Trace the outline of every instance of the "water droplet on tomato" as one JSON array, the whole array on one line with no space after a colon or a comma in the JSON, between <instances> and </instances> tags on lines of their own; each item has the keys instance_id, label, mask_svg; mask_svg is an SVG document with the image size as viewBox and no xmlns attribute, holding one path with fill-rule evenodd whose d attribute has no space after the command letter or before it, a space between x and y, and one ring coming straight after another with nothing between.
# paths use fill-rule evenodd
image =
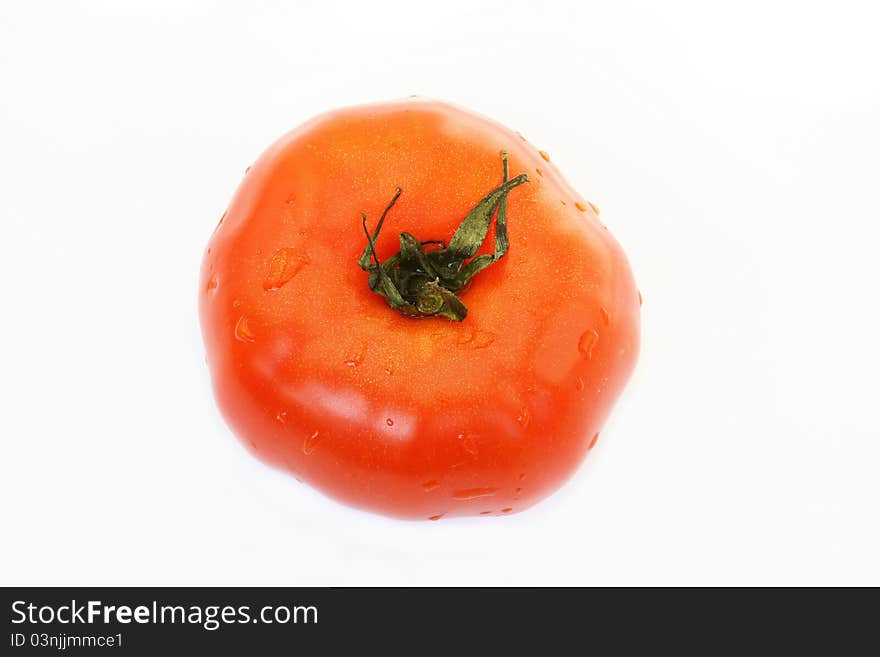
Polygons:
<instances>
[{"instance_id":1,"label":"water droplet on tomato","mask_svg":"<svg viewBox=\"0 0 880 657\"><path fill-rule=\"evenodd\" d=\"M579 211L584 212L586 209L586 205L580 202L575 202L575 206Z\"/></svg>"},{"instance_id":2,"label":"water droplet on tomato","mask_svg":"<svg viewBox=\"0 0 880 657\"><path fill-rule=\"evenodd\" d=\"M593 211L596 215L598 218L599 214L599 210L597 206L591 202L587 201ZM603 226L604 227L607 229L607 227Z\"/></svg>"},{"instance_id":3,"label":"water droplet on tomato","mask_svg":"<svg viewBox=\"0 0 880 657\"><path fill-rule=\"evenodd\" d=\"M594 329L589 329L582 334L578 344L578 348L583 357L588 360L592 359L593 351L599 339L599 333Z\"/></svg>"},{"instance_id":4,"label":"water droplet on tomato","mask_svg":"<svg viewBox=\"0 0 880 657\"><path fill-rule=\"evenodd\" d=\"M276 415L276 420L282 424L286 423L287 416L287 412L285 411L279 411Z\"/></svg>"},{"instance_id":5,"label":"water droplet on tomato","mask_svg":"<svg viewBox=\"0 0 880 657\"><path fill-rule=\"evenodd\" d=\"M248 166L245 171L245 174L247 174L251 171L252 167L253 166Z\"/></svg>"},{"instance_id":6,"label":"water droplet on tomato","mask_svg":"<svg viewBox=\"0 0 880 657\"><path fill-rule=\"evenodd\" d=\"M430 516L428 519L432 521L437 521L442 518L445 514L436 514L438 515Z\"/></svg>"},{"instance_id":7,"label":"water droplet on tomato","mask_svg":"<svg viewBox=\"0 0 880 657\"><path fill-rule=\"evenodd\" d=\"M576 380L575 384L576 390L581 391L583 391L585 386L583 381L579 376Z\"/></svg>"},{"instance_id":8,"label":"water droplet on tomato","mask_svg":"<svg viewBox=\"0 0 880 657\"><path fill-rule=\"evenodd\" d=\"M365 347L362 345L357 345L343 363L350 368L356 367L363 363L365 356Z\"/></svg>"},{"instance_id":9,"label":"water droplet on tomato","mask_svg":"<svg viewBox=\"0 0 880 657\"><path fill-rule=\"evenodd\" d=\"M234 329L234 337L238 340L245 343L253 343L255 339L249 325L249 321L246 316L242 315L237 322Z\"/></svg>"},{"instance_id":10,"label":"water droplet on tomato","mask_svg":"<svg viewBox=\"0 0 880 657\"><path fill-rule=\"evenodd\" d=\"M496 495L498 489L491 487L479 487L477 488L465 489L454 492L452 496L455 500L463 501Z\"/></svg>"},{"instance_id":11,"label":"water droplet on tomato","mask_svg":"<svg viewBox=\"0 0 880 657\"><path fill-rule=\"evenodd\" d=\"M386 424L389 428L390 427L394 425L394 423L393 419L389 418L387 418L386 420Z\"/></svg>"},{"instance_id":12,"label":"water droplet on tomato","mask_svg":"<svg viewBox=\"0 0 880 657\"><path fill-rule=\"evenodd\" d=\"M545 161L549 162L550 158L549 154L545 151L541 150L539 150L539 154Z\"/></svg>"},{"instance_id":13,"label":"water droplet on tomato","mask_svg":"<svg viewBox=\"0 0 880 657\"><path fill-rule=\"evenodd\" d=\"M496 338L495 334L489 331L484 331L477 329L466 328L456 335L456 344L464 346L465 345L473 349L481 349L486 348L493 344Z\"/></svg>"},{"instance_id":14,"label":"water droplet on tomato","mask_svg":"<svg viewBox=\"0 0 880 657\"><path fill-rule=\"evenodd\" d=\"M516 419L518 424L520 425L522 429L526 429L530 423L530 413L527 407L522 407Z\"/></svg>"},{"instance_id":15,"label":"water droplet on tomato","mask_svg":"<svg viewBox=\"0 0 880 657\"><path fill-rule=\"evenodd\" d=\"M214 290L218 287L218 281L216 275L212 275L208 282L206 286L206 292L210 292Z\"/></svg>"},{"instance_id":16,"label":"water droplet on tomato","mask_svg":"<svg viewBox=\"0 0 880 657\"><path fill-rule=\"evenodd\" d=\"M472 455L477 455L478 451L478 446L477 441L479 436L467 433L461 433L457 435L457 437L465 451Z\"/></svg>"},{"instance_id":17,"label":"water droplet on tomato","mask_svg":"<svg viewBox=\"0 0 880 657\"><path fill-rule=\"evenodd\" d=\"M293 205L295 201L295 197L296 198L294 193L290 193L285 202L288 205Z\"/></svg>"},{"instance_id":18,"label":"water droplet on tomato","mask_svg":"<svg viewBox=\"0 0 880 657\"><path fill-rule=\"evenodd\" d=\"M437 480L432 480L422 483L421 485L424 491L427 492L434 490L440 486L440 482Z\"/></svg>"},{"instance_id":19,"label":"water droplet on tomato","mask_svg":"<svg viewBox=\"0 0 880 657\"><path fill-rule=\"evenodd\" d=\"M263 282L263 290L270 291L278 290L287 283L301 270L304 265L308 263L308 258L303 255L298 254L293 248L285 247L277 250L273 256L269 264L269 270Z\"/></svg>"},{"instance_id":20,"label":"water droplet on tomato","mask_svg":"<svg viewBox=\"0 0 880 657\"><path fill-rule=\"evenodd\" d=\"M240 307L242 303L240 299L235 299L232 304L233 308L237 309L238 308Z\"/></svg>"},{"instance_id":21,"label":"water droplet on tomato","mask_svg":"<svg viewBox=\"0 0 880 657\"><path fill-rule=\"evenodd\" d=\"M606 326L610 324L610 318L608 310L604 307L600 307L599 311L601 319Z\"/></svg>"},{"instance_id":22,"label":"water droplet on tomato","mask_svg":"<svg viewBox=\"0 0 880 657\"><path fill-rule=\"evenodd\" d=\"M642 295L640 291L638 291L638 295L639 305L642 306L643 302L643 300Z\"/></svg>"},{"instance_id":23,"label":"water droplet on tomato","mask_svg":"<svg viewBox=\"0 0 880 657\"><path fill-rule=\"evenodd\" d=\"M515 498L518 498L520 495L523 489L521 487L517 487L515 490Z\"/></svg>"},{"instance_id":24,"label":"water droplet on tomato","mask_svg":"<svg viewBox=\"0 0 880 657\"><path fill-rule=\"evenodd\" d=\"M599 435L598 431L592 437L589 443L588 448L589 450L593 449L597 442Z\"/></svg>"},{"instance_id":25,"label":"water droplet on tomato","mask_svg":"<svg viewBox=\"0 0 880 657\"><path fill-rule=\"evenodd\" d=\"M502 509L501 508L501 512L506 514L512 512L512 508L511 507L507 507Z\"/></svg>"},{"instance_id":26,"label":"water droplet on tomato","mask_svg":"<svg viewBox=\"0 0 880 657\"><path fill-rule=\"evenodd\" d=\"M526 473L521 473L518 475L518 479L521 481L525 479L526 475Z\"/></svg>"},{"instance_id":27,"label":"water droplet on tomato","mask_svg":"<svg viewBox=\"0 0 880 657\"><path fill-rule=\"evenodd\" d=\"M481 511L479 515L489 515L493 512L490 510L486 511Z\"/></svg>"},{"instance_id":28,"label":"water droplet on tomato","mask_svg":"<svg viewBox=\"0 0 880 657\"><path fill-rule=\"evenodd\" d=\"M540 168L536 168L536 172L539 176L543 177L543 170Z\"/></svg>"},{"instance_id":29,"label":"water droplet on tomato","mask_svg":"<svg viewBox=\"0 0 880 657\"><path fill-rule=\"evenodd\" d=\"M474 339L470 345L475 349L482 349L488 347L493 344L496 338L494 333L487 331L478 331L474 337Z\"/></svg>"},{"instance_id":30,"label":"water droplet on tomato","mask_svg":"<svg viewBox=\"0 0 880 657\"><path fill-rule=\"evenodd\" d=\"M320 439L320 435L318 431L314 431L310 436L305 439L303 446L303 452L308 455L312 453L315 449Z\"/></svg>"}]
</instances>

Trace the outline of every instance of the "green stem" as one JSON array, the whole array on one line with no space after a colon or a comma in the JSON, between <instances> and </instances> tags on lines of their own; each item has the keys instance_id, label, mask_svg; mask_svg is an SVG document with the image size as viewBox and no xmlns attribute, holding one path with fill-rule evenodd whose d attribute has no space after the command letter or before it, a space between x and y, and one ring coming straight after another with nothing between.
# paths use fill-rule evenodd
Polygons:
<instances>
[{"instance_id":1,"label":"green stem","mask_svg":"<svg viewBox=\"0 0 880 657\"><path fill-rule=\"evenodd\" d=\"M506 254L509 248L507 225L508 192L529 180L525 173L508 180L508 158L506 152L502 152L502 183L490 192L465 216L447 245L441 240L420 241L407 232L399 234L400 251L381 264L375 251L375 244L388 213L403 192L399 187L383 212L371 237L366 225L366 215L362 213L362 225L368 242L357 264L369 274L368 285L372 291L384 297L391 307L409 316L442 316L460 322L467 316L467 309L456 294L465 288L475 275L496 262ZM496 217L494 253L474 257L487 236L494 215ZM439 247L425 252L424 245L431 245Z\"/></svg>"}]
</instances>

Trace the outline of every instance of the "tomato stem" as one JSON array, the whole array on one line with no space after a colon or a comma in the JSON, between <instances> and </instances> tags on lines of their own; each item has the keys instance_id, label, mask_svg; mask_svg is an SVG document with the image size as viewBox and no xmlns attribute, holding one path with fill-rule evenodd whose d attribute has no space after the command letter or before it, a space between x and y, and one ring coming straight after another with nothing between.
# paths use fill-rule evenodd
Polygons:
<instances>
[{"instance_id":1,"label":"tomato stem","mask_svg":"<svg viewBox=\"0 0 880 657\"><path fill-rule=\"evenodd\" d=\"M507 253L509 246L507 227L507 197L510 190L528 181L527 174L521 174L508 181L508 155L502 151L503 182L486 195L462 220L448 244L440 240L420 241L405 231L399 235L400 250L382 263L376 254L375 245L387 215L403 192L399 186L383 212L371 236L367 226L366 214L361 212L362 224L367 242L357 264L369 274L368 285L371 291L385 298L390 307L406 315L419 317L442 316L455 321L462 321L467 315L467 309L457 296L477 274L496 262ZM475 256L486 237L494 215L496 218L494 253Z\"/></svg>"}]
</instances>

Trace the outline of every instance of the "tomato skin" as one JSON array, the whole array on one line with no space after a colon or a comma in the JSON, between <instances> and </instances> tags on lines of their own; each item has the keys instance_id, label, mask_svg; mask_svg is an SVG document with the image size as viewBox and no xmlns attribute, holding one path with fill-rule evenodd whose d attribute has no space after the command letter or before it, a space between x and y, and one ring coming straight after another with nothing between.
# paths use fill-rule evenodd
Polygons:
<instances>
[{"instance_id":1,"label":"tomato skin","mask_svg":"<svg viewBox=\"0 0 880 657\"><path fill-rule=\"evenodd\" d=\"M624 253L586 201L570 188L552 164L517 134L488 119L442 102L410 100L338 110L315 118L273 144L248 171L209 244L201 269L200 317L217 402L231 428L256 455L347 504L397 517L416 519L522 511L557 489L583 460L635 366L639 344L639 295ZM508 202L509 253L477 276L462 296L470 314L461 324L440 318L414 319L396 312L367 287L366 274L355 264L366 243L360 218L365 211L371 229L398 186L404 189L375 246L383 261L399 249L397 234L407 230L420 239L449 239L464 215L501 180L500 151L508 151L511 175L527 172L530 182L510 191ZM480 252L492 251L492 231Z\"/></svg>"}]
</instances>

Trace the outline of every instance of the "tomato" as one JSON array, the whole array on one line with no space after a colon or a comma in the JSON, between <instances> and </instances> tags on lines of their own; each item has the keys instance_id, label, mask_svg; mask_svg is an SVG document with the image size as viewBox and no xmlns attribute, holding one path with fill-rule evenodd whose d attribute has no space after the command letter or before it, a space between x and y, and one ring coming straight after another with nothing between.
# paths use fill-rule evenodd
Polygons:
<instances>
[{"instance_id":1,"label":"tomato","mask_svg":"<svg viewBox=\"0 0 880 657\"><path fill-rule=\"evenodd\" d=\"M200 317L216 399L231 428L257 456L345 503L400 518L427 519L465 515L500 515L523 510L559 488L585 458L636 363L639 345L640 300L627 259L590 204L566 183L547 155L494 121L444 103L414 99L343 109L317 117L278 140L251 166L211 239L201 269Z\"/></svg>"}]
</instances>

